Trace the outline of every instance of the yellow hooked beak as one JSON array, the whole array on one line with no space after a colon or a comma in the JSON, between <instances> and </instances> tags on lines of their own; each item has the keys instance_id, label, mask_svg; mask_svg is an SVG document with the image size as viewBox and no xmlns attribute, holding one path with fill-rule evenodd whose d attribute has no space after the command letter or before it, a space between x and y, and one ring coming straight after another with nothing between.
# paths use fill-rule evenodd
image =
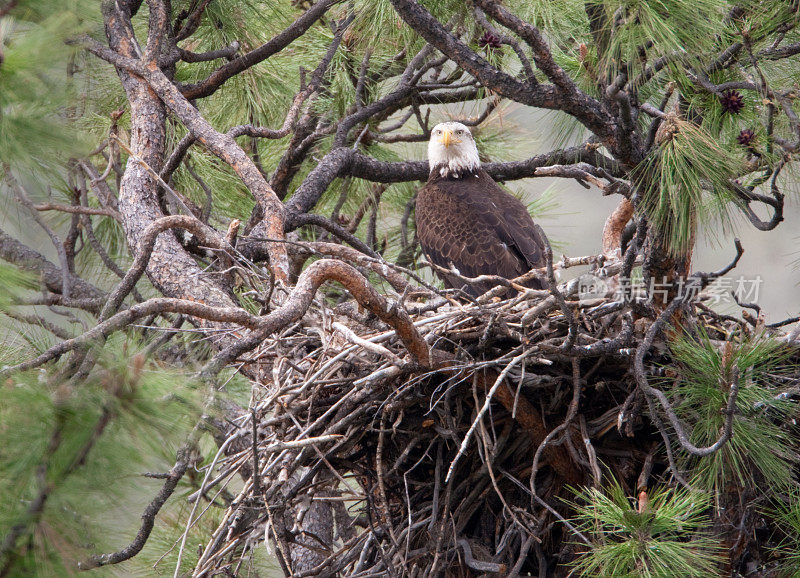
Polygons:
<instances>
[{"instance_id":1,"label":"yellow hooked beak","mask_svg":"<svg viewBox=\"0 0 800 578\"><path fill-rule=\"evenodd\" d=\"M448 148L453 141L452 136L452 132L448 130L443 130L439 143Z\"/></svg>"}]
</instances>

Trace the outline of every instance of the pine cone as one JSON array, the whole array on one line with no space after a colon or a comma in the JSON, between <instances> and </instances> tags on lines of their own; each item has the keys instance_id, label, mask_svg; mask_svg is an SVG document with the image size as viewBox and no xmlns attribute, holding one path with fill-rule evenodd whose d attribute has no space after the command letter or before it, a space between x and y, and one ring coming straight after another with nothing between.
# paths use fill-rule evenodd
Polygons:
<instances>
[{"instance_id":1,"label":"pine cone","mask_svg":"<svg viewBox=\"0 0 800 578\"><path fill-rule=\"evenodd\" d=\"M485 49L497 49L501 47L501 42L499 37L488 31L486 31L483 35L478 42L479 46Z\"/></svg>"},{"instance_id":2,"label":"pine cone","mask_svg":"<svg viewBox=\"0 0 800 578\"><path fill-rule=\"evenodd\" d=\"M737 137L737 140L740 145L747 147L753 145L757 138L755 132L751 129L743 129Z\"/></svg>"},{"instance_id":3,"label":"pine cone","mask_svg":"<svg viewBox=\"0 0 800 578\"><path fill-rule=\"evenodd\" d=\"M720 98L721 104L725 113L734 114L738 114L744 107L744 98L738 91L732 90L724 92Z\"/></svg>"}]
</instances>

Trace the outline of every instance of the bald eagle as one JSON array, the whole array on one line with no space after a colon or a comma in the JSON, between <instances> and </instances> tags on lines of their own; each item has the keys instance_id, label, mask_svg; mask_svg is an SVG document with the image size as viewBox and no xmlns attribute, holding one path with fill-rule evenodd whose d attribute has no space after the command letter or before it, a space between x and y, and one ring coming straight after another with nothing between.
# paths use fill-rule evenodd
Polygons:
<instances>
[{"instance_id":1,"label":"bald eagle","mask_svg":"<svg viewBox=\"0 0 800 578\"><path fill-rule=\"evenodd\" d=\"M477 148L470 131L465 125L457 122L444 122L434 127L428 146L430 174L426 183L419 191L416 201L416 229L421 248L429 261L446 269L455 268L462 277L474 277L487 274L513 279L533 269L545 266L544 253L545 244L526 208L519 200L504 190L481 168ZM476 296L488 291L494 284L489 282L466 284L454 275L437 272L448 288L464 288L467 293ZM535 279L527 284L532 288L543 288L543 281Z\"/></svg>"}]
</instances>

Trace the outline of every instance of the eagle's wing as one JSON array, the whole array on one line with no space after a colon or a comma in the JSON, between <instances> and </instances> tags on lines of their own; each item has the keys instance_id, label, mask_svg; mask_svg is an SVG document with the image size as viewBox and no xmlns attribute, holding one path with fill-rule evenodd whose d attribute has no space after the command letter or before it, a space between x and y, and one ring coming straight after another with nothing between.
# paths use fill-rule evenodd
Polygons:
<instances>
[{"instance_id":1,"label":"eagle's wing","mask_svg":"<svg viewBox=\"0 0 800 578\"><path fill-rule=\"evenodd\" d=\"M545 243L526 208L521 201L501 188L485 173L480 176L489 182L485 188L487 193L482 204L490 206L483 213L502 241L524 261L523 273L531 269L545 266L545 260L544 251Z\"/></svg>"},{"instance_id":2,"label":"eagle's wing","mask_svg":"<svg viewBox=\"0 0 800 578\"><path fill-rule=\"evenodd\" d=\"M419 193L416 208L417 233L422 248L429 260L443 268L450 268L451 263L463 276L472 277L487 274L513 278L543 264L543 243L527 211L521 202L501 189L487 174L481 171L478 176L455 180L428 182ZM447 286L459 287L464 284L455 277L444 275ZM488 290L492 284L481 284L475 287L476 293Z\"/></svg>"}]
</instances>

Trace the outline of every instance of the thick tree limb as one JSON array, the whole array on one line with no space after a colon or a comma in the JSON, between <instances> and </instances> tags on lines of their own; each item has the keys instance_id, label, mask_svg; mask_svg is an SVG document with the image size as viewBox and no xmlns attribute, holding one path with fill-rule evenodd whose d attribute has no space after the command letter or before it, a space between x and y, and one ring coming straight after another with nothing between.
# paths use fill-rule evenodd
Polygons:
<instances>
[{"instance_id":1,"label":"thick tree limb","mask_svg":"<svg viewBox=\"0 0 800 578\"><path fill-rule=\"evenodd\" d=\"M234 170L251 192L264 211L266 230L269 238L279 240L283 239L284 227L284 207L252 160L235 141L231 135L218 132L202 116L178 91L172 82L158 69L151 67L146 76L148 83L158 94L161 99L199 141ZM269 243L267 249L270 255L270 265L277 279L283 282L288 282L288 260L285 247L281 242Z\"/></svg>"},{"instance_id":2,"label":"thick tree limb","mask_svg":"<svg viewBox=\"0 0 800 578\"><path fill-rule=\"evenodd\" d=\"M172 215L174 216L163 217L151 223L143 232L140 242L139 251L134 262L115 289L110 294L100 317L102 321L120 306L125 297L129 294L146 269L151 258L159 235L164 231L175 228L180 228L192 232L204 245L233 253L233 249L212 229L195 217L184 215Z\"/></svg>"},{"instance_id":3,"label":"thick tree limb","mask_svg":"<svg viewBox=\"0 0 800 578\"><path fill-rule=\"evenodd\" d=\"M505 97L533 107L561 110L573 115L615 150L617 142L616 130L614 121L598 102L581 93L570 90L566 93L561 85L566 83L545 46L536 42L534 33L525 38L545 50L535 55L538 64L542 64L547 72L560 80L558 85L534 84L523 82L495 68L447 31L430 13L415 0L391 0L393 6L406 23L432 45L481 82L484 86ZM480 7L490 16L501 15L494 5L488 2L479 2Z\"/></svg>"},{"instance_id":4,"label":"thick tree limb","mask_svg":"<svg viewBox=\"0 0 800 578\"><path fill-rule=\"evenodd\" d=\"M284 210L281 202L254 163L230 135L216 131L206 119L186 99L155 64L146 65L137 59L109 50L90 39L83 39L87 50L121 69L144 79L147 85L185 126L195 138L234 170L264 210L267 238L281 240L284 232ZM278 280L288 282L288 260L284 244L278 242L268 243L272 271ZM163 128L161 128L160 145L157 158L150 160L140 155L147 164L158 171L162 163L163 147ZM146 115L136 115L134 119L147 124L148 133L154 129L152 114ZM146 150L148 156L154 156L155 150ZM147 106L161 106L153 102ZM131 148L136 152L133 139Z\"/></svg>"},{"instance_id":5,"label":"thick tree limb","mask_svg":"<svg viewBox=\"0 0 800 578\"><path fill-rule=\"evenodd\" d=\"M97 51L117 65L118 73L129 102L131 115L130 150L152 170L137 162L128 162L120 184L118 205L126 232L129 248L135 257L147 259L147 274L154 285L164 296L195 301L214 307L233 307L233 303L222 284L204 274L193 258L186 252L173 235L159 235L149 255L140 255L140 246L150 224L163 217L158 198L159 178L150 171L158 172L163 165L166 136L166 111L163 103L143 78L149 71L139 59L140 53L127 10L112 0L108 0L102 5L110 49L88 39L89 51ZM214 339L227 343L230 336L225 332L213 335Z\"/></svg>"},{"instance_id":6,"label":"thick tree limb","mask_svg":"<svg viewBox=\"0 0 800 578\"><path fill-rule=\"evenodd\" d=\"M634 212L634 208L632 203L627 198L623 198L617 207L607 219L604 226L602 238L602 251L606 258L621 258L622 237L625 227L632 217Z\"/></svg>"},{"instance_id":7,"label":"thick tree limb","mask_svg":"<svg viewBox=\"0 0 800 578\"><path fill-rule=\"evenodd\" d=\"M50 291L57 294L61 294L63 275L62 270L53 264L42 255L0 230L0 258L19 267L23 270L39 275L44 286ZM94 300L86 303L99 303L99 300L105 298L105 293L93 285L73 275L70 282L72 288L71 297L84 300Z\"/></svg>"},{"instance_id":8,"label":"thick tree limb","mask_svg":"<svg viewBox=\"0 0 800 578\"><path fill-rule=\"evenodd\" d=\"M324 259L315 262L302 273L296 285L283 305L265 317L261 326L248 337L238 341L220 352L203 368L201 375L207 379L212 378L229 363L244 353L254 348L276 330L300 319L308 309L318 288L326 281L332 280L342 284L360 305L378 317L393 328L411 355L414 362L423 367L430 367L431 363L429 347L412 323L404 309L395 304L390 306L384 297L380 295L358 271L348 264L336 260Z\"/></svg>"},{"instance_id":9,"label":"thick tree limb","mask_svg":"<svg viewBox=\"0 0 800 578\"><path fill-rule=\"evenodd\" d=\"M287 202L287 231L297 228L293 216L310 211L322 195L336 178L347 175L372 181L386 183L396 182L423 181L427 180L430 170L427 161L386 162L373 159L348 147L342 147L330 151L311 172ZM622 170L616 162L600 154L593 145L582 145L535 156L523 161L483 163L483 167L495 180L515 180L540 176L535 172L539 168L556 164L566 165L583 162L607 171L612 175L623 175Z\"/></svg>"}]
</instances>

